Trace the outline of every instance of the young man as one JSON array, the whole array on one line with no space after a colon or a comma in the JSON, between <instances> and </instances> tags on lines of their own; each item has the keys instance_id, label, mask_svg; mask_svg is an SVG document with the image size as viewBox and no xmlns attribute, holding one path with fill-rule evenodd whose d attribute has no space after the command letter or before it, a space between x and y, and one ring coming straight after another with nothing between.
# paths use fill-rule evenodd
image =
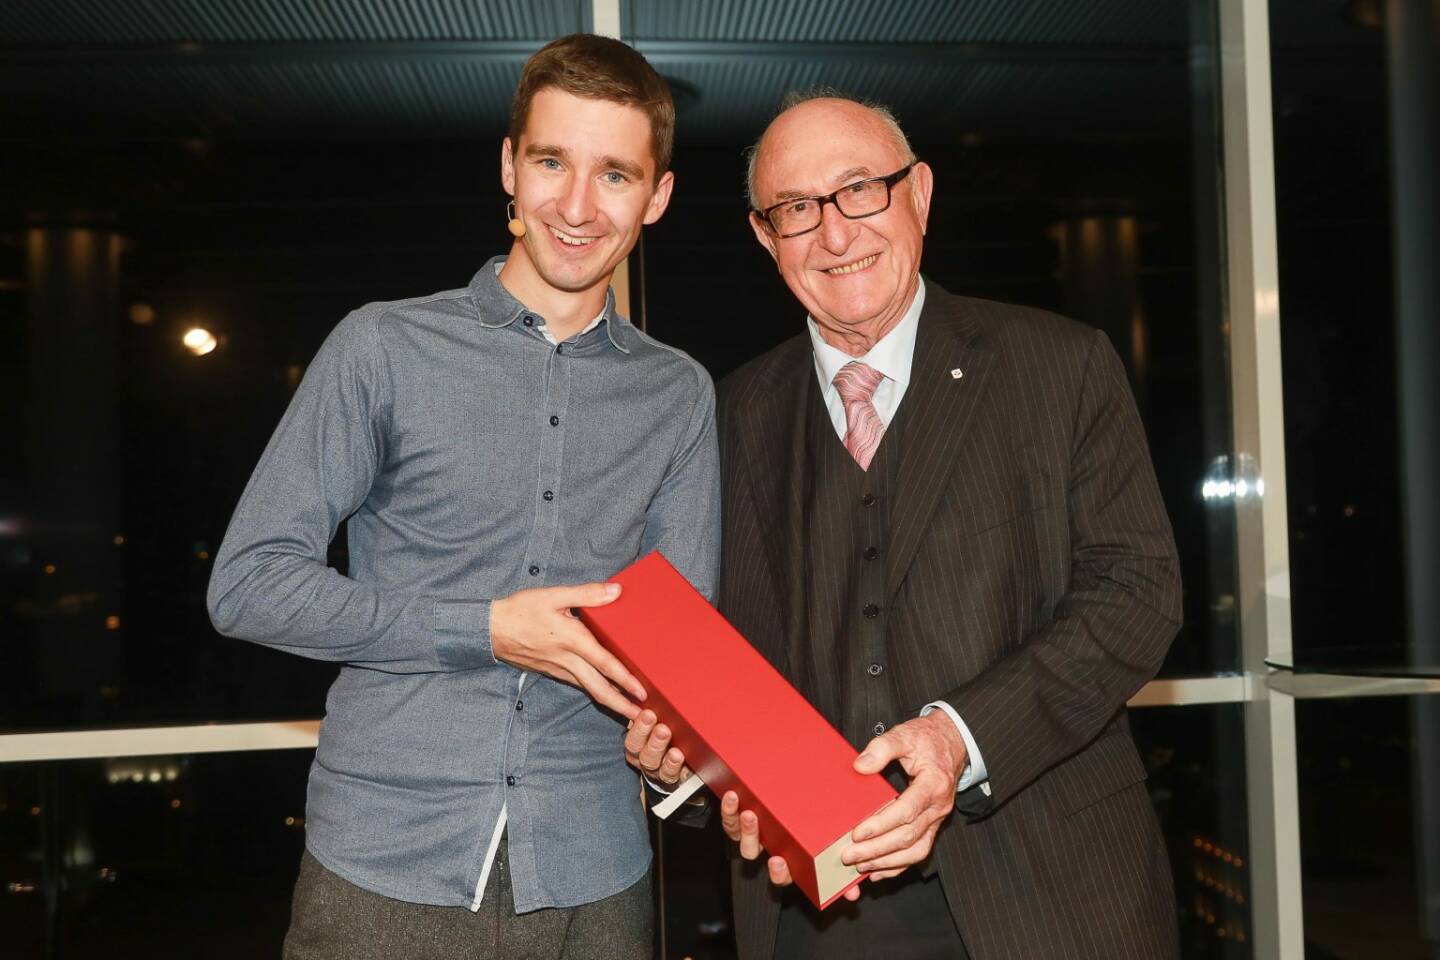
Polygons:
<instances>
[{"instance_id":1,"label":"young man","mask_svg":"<svg viewBox=\"0 0 1440 960\"><path fill-rule=\"evenodd\" d=\"M242 497L219 555L207 600L220 632L344 665L331 691L309 787L306 846L286 948L288 958L649 957L651 948L650 854L636 778L621 757L622 736L645 690L573 617L571 608L609 603L619 591L602 580L650 549L659 549L705 593L713 592L718 556L718 481L712 384L699 364L637 331L615 311L610 276L669 200L674 109L665 84L638 53L615 41L578 34L548 44L525 65L500 157L513 249L483 266L466 288L359 309L338 326L317 355ZM326 547L340 522L348 523L349 575L325 566Z\"/></svg>"}]
</instances>

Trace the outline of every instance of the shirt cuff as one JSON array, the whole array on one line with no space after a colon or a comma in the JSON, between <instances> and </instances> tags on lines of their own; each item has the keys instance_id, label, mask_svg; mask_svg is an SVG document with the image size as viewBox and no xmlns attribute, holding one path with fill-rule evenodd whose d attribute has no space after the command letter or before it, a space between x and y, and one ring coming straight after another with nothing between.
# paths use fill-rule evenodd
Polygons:
<instances>
[{"instance_id":1,"label":"shirt cuff","mask_svg":"<svg viewBox=\"0 0 1440 960\"><path fill-rule=\"evenodd\" d=\"M466 601L436 600L432 613L431 624L436 633L436 655L441 664L454 669L469 669L492 666L498 663L493 654L490 630L490 600L472 600Z\"/></svg>"},{"instance_id":2,"label":"shirt cuff","mask_svg":"<svg viewBox=\"0 0 1440 960\"><path fill-rule=\"evenodd\" d=\"M987 797L991 792L988 782L988 773L980 750L969 728L951 705L947 702L942 700L929 703L920 712L920 716L926 716L938 707L953 721L966 745L967 753L967 764L957 784L957 792L962 792L978 785Z\"/></svg>"}]
</instances>

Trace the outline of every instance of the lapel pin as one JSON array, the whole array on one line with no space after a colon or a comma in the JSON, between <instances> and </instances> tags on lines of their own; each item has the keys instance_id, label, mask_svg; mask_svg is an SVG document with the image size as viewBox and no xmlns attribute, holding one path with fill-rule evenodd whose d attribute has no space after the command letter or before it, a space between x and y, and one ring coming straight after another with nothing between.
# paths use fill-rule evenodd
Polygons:
<instances>
[{"instance_id":1,"label":"lapel pin","mask_svg":"<svg viewBox=\"0 0 1440 960\"><path fill-rule=\"evenodd\" d=\"M963 377L963 373L962 369L957 367L951 370L950 373L953 379L958 380Z\"/></svg>"}]
</instances>

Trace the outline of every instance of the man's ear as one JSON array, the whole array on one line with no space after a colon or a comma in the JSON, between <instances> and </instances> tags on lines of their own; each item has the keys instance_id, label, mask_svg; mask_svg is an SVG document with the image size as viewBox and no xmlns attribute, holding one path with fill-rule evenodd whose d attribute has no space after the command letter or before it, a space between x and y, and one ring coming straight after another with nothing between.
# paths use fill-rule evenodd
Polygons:
<instances>
[{"instance_id":1,"label":"man's ear","mask_svg":"<svg viewBox=\"0 0 1440 960\"><path fill-rule=\"evenodd\" d=\"M502 142L501 167L502 185L506 193L513 197L515 193L515 175L513 150L510 138L506 137Z\"/></svg>"},{"instance_id":2,"label":"man's ear","mask_svg":"<svg viewBox=\"0 0 1440 960\"><path fill-rule=\"evenodd\" d=\"M916 162L909 175L911 199L921 226L922 236L926 231L934 181L932 169L925 162Z\"/></svg>"},{"instance_id":3,"label":"man's ear","mask_svg":"<svg viewBox=\"0 0 1440 960\"><path fill-rule=\"evenodd\" d=\"M658 181L647 206L646 212L642 222L646 225L656 222L663 214L667 208L673 188L674 180L673 171L667 171Z\"/></svg>"},{"instance_id":4,"label":"man's ear","mask_svg":"<svg viewBox=\"0 0 1440 960\"><path fill-rule=\"evenodd\" d=\"M750 212L747 217L757 240L767 251L778 264L778 253L776 247L778 238L774 235L762 219L755 212Z\"/></svg>"}]
</instances>

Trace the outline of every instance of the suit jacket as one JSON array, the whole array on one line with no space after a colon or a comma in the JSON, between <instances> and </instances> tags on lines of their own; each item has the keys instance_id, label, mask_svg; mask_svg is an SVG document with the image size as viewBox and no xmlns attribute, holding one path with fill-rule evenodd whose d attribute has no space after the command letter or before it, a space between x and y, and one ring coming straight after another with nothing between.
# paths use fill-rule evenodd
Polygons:
<instances>
[{"instance_id":1,"label":"suit jacket","mask_svg":"<svg viewBox=\"0 0 1440 960\"><path fill-rule=\"evenodd\" d=\"M1158 669L1180 622L1180 587L1173 539L1124 369L1104 334L1041 311L958 297L928 283L909 386L897 416L906 417L886 565L889 670L901 704L913 710L942 697L967 721L986 760L991 795L974 788L960 795L923 870L938 872L954 916L974 960L1161 958L1177 955L1176 911L1169 866L1126 717L1125 703ZM803 492L805 401L814 370L808 336L802 333L739 369L721 384L718 409L725 514L720 609L780 671L795 681L805 656ZM758 860L733 863L737 939L742 960L771 957L780 903Z\"/></svg>"}]
</instances>

